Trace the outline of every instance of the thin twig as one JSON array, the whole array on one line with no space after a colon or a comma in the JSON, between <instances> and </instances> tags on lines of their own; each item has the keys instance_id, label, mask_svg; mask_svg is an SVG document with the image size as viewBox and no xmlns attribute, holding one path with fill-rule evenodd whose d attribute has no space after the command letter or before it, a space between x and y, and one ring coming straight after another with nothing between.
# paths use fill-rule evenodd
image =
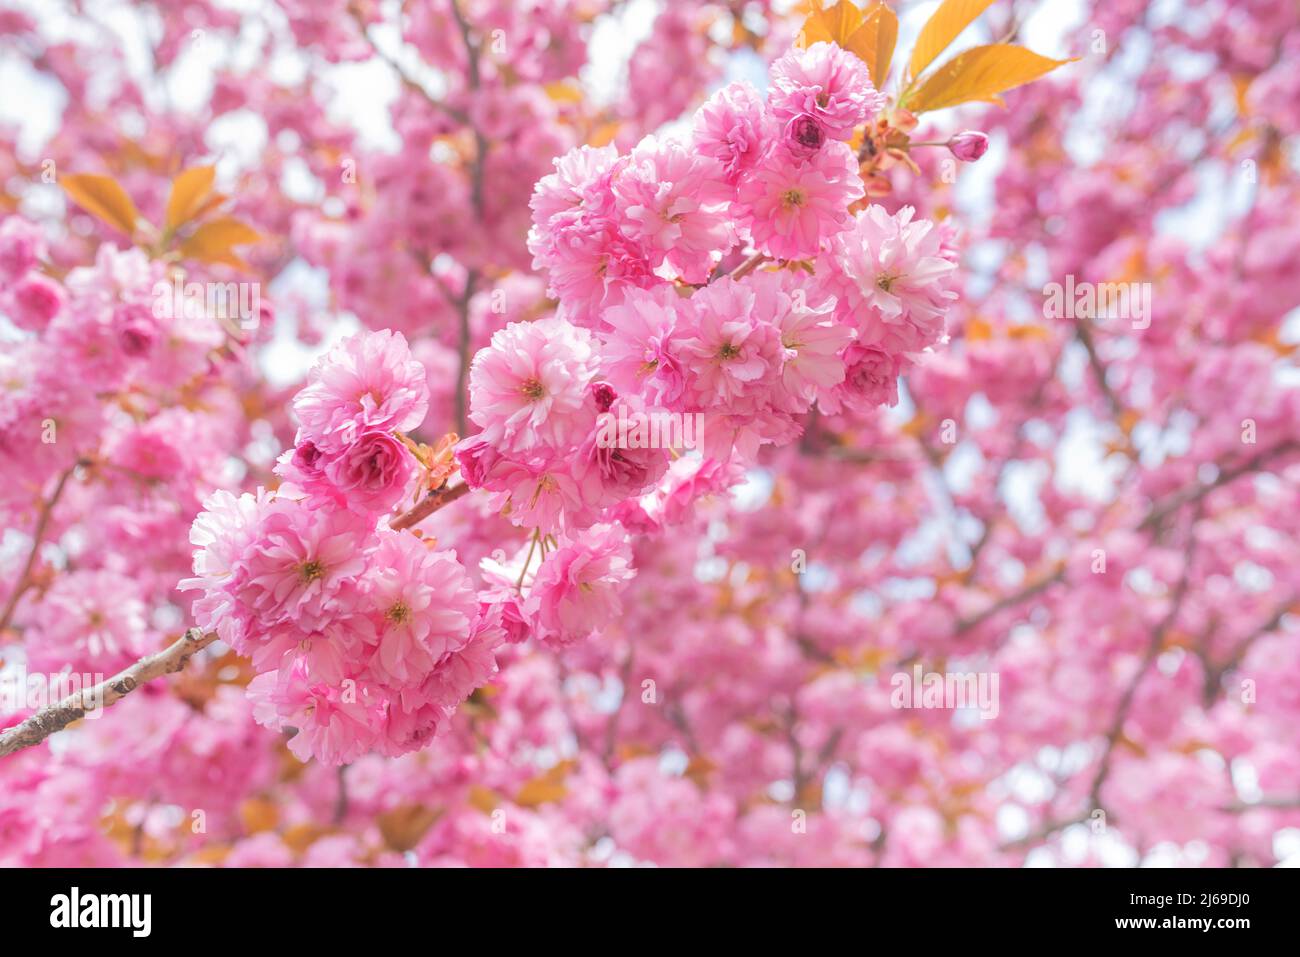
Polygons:
<instances>
[{"instance_id":1,"label":"thin twig","mask_svg":"<svg viewBox=\"0 0 1300 957\"><path fill-rule=\"evenodd\" d=\"M32 535L32 541L26 561L0 617L0 633L7 628L20 598L31 585L30 576L54 508L62 495L66 485L78 467L87 463L80 460L62 473L54 490L50 497L43 505Z\"/></svg>"}]
</instances>

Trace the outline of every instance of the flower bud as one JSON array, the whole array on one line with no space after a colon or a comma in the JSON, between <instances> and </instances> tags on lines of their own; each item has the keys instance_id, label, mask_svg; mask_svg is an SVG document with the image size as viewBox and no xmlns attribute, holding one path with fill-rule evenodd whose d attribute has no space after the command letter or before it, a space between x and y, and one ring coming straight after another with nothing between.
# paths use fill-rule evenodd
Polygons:
<instances>
[{"instance_id":1,"label":"flower bud","mask_svg":"<svg viewBox=\"0 0 1300 957\"><path fill-rule=\"evenodd\" d=\"M981 158L988 149L988 136L982 132L969 130L953 135L947 144L954 156L964 162L974 162Z\"/></svg>"}]
</instances>

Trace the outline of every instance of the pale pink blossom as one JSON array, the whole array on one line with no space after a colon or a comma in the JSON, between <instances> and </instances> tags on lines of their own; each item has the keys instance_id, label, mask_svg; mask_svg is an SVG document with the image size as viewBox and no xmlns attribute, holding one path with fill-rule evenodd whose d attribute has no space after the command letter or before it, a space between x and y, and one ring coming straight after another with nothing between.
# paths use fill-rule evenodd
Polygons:
<instances>
[{"instance_id":1,"label":"pale pink blossom","mask_svg":"<svg viewBox=\"0 0 1300 957\"><path fill-rule=\"evenodd\" d=\"M377 649L370 666L377 681L399 687L419 683L445 655L460 649L469 640L470 626L477 612L477 603L463 568L452 553L436 551L407 533L383 533L359 588L377 625Z\"/></svg>"},{"instance_id":2,"label":"pale pink blossom","mask_svg":"<svg viewBox=\"0 0 1300 957\"><path fill-rule=\"evenodd\" d=\"M835 287L851 321L864 344L878 344L894 352L915 353L941 340L944 316L956 293L949 286L957 265L943 246L943 236L929 220L913 220L914 210L910 205L891 217L882 206L872 205L858 214L852 227L834 238L823 265L838 280Z\"/></svg>"},{"instance_id":3,"label":"pale pink blossom","mask_svg":"<svg viewBox=\"0 0 1300 957\"><path fill-rule=\"evenodd\" d=\"M643 393L655 401L668 405L678 403L685 389L685 380L678 352L682 335L679 329L691 325L692 300L684 298L672 287L664 284L647 290L631 290L620 304L605 311L604 319L609 328L603 340L602 368L615 387L625 392Z\"/></svg>"},{"instance_id":4,"label":"pale pink blossom","mask_svg":"<svg viewBox=\"0 0 1300 957\"><path fill-rule=\"evenodd\" d=\"M724 278L699 291L692 299L696 321L693 329L682 337L681 351L695 400L706 405L738 399L767 376L774 377L779 374L781 360L779 339L775 325L756 314L753 290L743 282Z\"/></svg>"},{"instance_id":5,"label":"pale pink blossom","mask_svg":"<svg viewBox=\"0 0 1300 957\"><path fill-rule=\"evenodd\" d=\"M652 136L642 141L630 154L627 162L612 179L622 233L648 251L654 265L666 262L685 282L703 282L719 258L734 242L734 231L725 208L731 192L726 188L718 162L671 139L659 140Z\"/></svg>"},{"instance_id":6,"label":"pale pink blossom","mask_svg":"<svg viewBox=\"0 0 1300 957\"><path fill-rule=\"evenodd\" d=\"M430 398L423 368L411 357L404 335L383 331L358 333L343 340L318 361L311 371L307 385L294 399L293 408L302 426L302 436L326 451L338 451L352 444L362 432L369 430L411 430L423 422Z\"/></svg>"},{"instance_id":7,"label":"pale pink blossom","mask_svg":"<svg viewBox=\"0 0 1300 957\"><path fill-rule=\"evenodd\" d=\"M562 541L541 563L526 598L525 611L533 622L539 638L549 644L563 645L582 639L611 622L621 611L620 594L634 575L626 531L617 525L597 525Z\"/></svg>"},{"instance_id":8,"label":"pale pink blossom","mask_svg":"<svg viewBox=\"0 0 1300 957\"><path fill-rule=\"evenodd\" d=\"M751 85L741 83L732 83L714 93L695 113L693 136L694 146L700 153L717 161L727 181L733 185L756 165L773 141L775 134L775 123L767 112L763 100Z\"/></svg>"},{"instance_id":9,"label":"pale pink blossom","mask_svg":"<svg viewBox=\"0 0 1300 957\"><path fill-rule=\"evenodd\" d=\"M344 588L354 583L366 566L366 550L371 546L372 532L370 526L351 512L328 510L312 513L290 499L274 500L258 517L251 541L234 563L229 587L241 605L249 610L260 628L268 628L294 617L310 629L337 613L335 605Z\"/></svg>"},{"instance_id":10,"label":"pale pink blossom","mask_svg":"<svg viewBox=\"0 0 1300 957\"><path fill-rule=\"evenodd\" d=\"M738 215L747 227L756 248L775 258L798 259L816 256L825 241L843 231L853 221L847 208L865 194L852 150L842 143L830 142L804 158L783 146L772 150L753 173L741 183L737 197Z\"/></svg>"},{"instance_id":11,"label":"pale pink blossom","mask_svg":"<svg viewBox=\"0 0 1300 957\"><path fill-rule=\"evenodd\" d=\"M503 450L527 450L539 445L560 447L572 436L583 433L594 412L589 403L587 387L597 368L594 342L588 332L555 316L529 323L514 323L494 333L490 344L475 357L470 370L471 419L482 428L483 439Z\"/></svg>"},{"instance_id":12,"label":"pale pink blossom","mask_svg":"<svg viewBox=\"0 0 1300 957\"><path fill-rule=\"evenodd\" d=\"M770 110L783 123L801 115L811 116L820 124L829 139L848 140L855 128L871 119L886 100L873 86L866 64L852 53L832 43L818 42L803 50L793 50L774 62L771 69L772 85L769 101Z\"/></svg>"}]
</instances>

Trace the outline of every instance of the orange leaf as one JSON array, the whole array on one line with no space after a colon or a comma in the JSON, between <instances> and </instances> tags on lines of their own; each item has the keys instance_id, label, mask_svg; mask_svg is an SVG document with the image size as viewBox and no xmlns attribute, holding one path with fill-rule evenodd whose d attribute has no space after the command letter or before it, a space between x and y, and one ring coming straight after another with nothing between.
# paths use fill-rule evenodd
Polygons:
<instances>
[{"instance_id":1,"label":"orange leaf","mask_svg":"<svg viewBox=\"0 0 1300 957\"><path fill-rule=\"evenodd\" d=\"M560 103L581 103L583 96L582 89L576 82L569 80L561 80L546 84L543 88L548 97L553 101Z\"/></svg>"},{"instance_id":2,"label":"orange leaf","mask_svg":"<svg viewBox=\"0 0 1300 957\"><path fill-rule=\"evenodd\" d=\"M1002 103L999 94L1029 82L1073 60L1056 60L1038 55L1022 47L1009 44L990 44L965 51L946 63L928 78L906 105L914 113L945 108L972 101Z\"/></svg>"},{"instance_id":3,"label":"orange leaf","mask_svg":"<svg viewBox=\"0 0 1300 957\"><path fill-rule=\"evenodd\" d=\"M844 47L848 39L861 23L864 15L856 5L848 0L839 0L834 6L829 8L815 8L805 21L797 39L798 45L805 48L819 42L830 42Z\"/></svg>"},{"instance_id":4,"label":"orange leaf","mask_svg":"<svg viewBox=\"0 0 1300 957\"><path fill-rule=\"evenodd\" d=\"M58 178L60 183L73 201L101 220L129 236L133 236L139 214L131 199L117 182L112 177L89 174L72 174Z\"/></svg>"},{"instance_id":5,"label":"orange leaf","mask_svg":"<svg viewBox=\"0 0 1300 957\"><path fill-rule=\"evenodd\" d=\"M898 19L892 10L883 3L878 3L869 11L860 27L849 39L846 48L861 58L867 64L873 84L878 88L883 86L887 78L898 36Z\"/></svg>"},{"instance_id":6,"label":"orange leaf","mask_svg":"<svg viewBox=\"0 0 1300 957\"><path fill-rule=\"evenodd\" d=\"M873 83L878 87L882 86L887 76L898 34L898 20L893 11L884 2L878 2L865 13L849 0L840 0L832 8L815 10L806 20L799 34L799 45L806 47L818 42L832 42L857 55L868 67Z\"/></svg>"},{"instance_id":7,"label":"orange leaf","mask_svg":"<svg viewBox=\"0 0 1300 957\"><path fill-rule=\"evenodd\" d=\"M278 822L278 811L275 804L263 798L250 798L241 803L239 807L239 814L247 834L253 834L274 829Z\"/></svg>"},{"instance_id":8,"label":"orange leaf","mask_svg":"<svg viewBox=\"0 0 1300 957\"><path fill-rule=\"evenodd\" d=\"M912 78L918 77L931 62L976 18L991 4L994 0L945 0L922 28L911 56L909 67Z\"/></svg>"},{"instance_id":9,"label":"orange leaf","mask_svg":"<svg viewBox=\"0 0 1300 957\"><path fill-rule=\"evenodd\" d=\"M600 147L613 142L620 130L620 124L615 121L609 121L596 126L587 140L587 144L594 147Z\"/></svg>"},{"instance_id":10,"label":"orange leaf","mask_svg":"<svg viewBox=\"0 0 1300 957\"><path fill-rule=\"evenodd\" d=\"M377 815L375 821L387 847L398 852L405 852L415 847L441 815L442 811L415 804L403 804Z\"/></svg>"},{"instance_id":11,"label":"orange leaf","mask_svg":"<svg viewBox=\"0 0 1300 957\"><path fill-rule=\"evenodd\" d=\"M193 234L180 245L181 253L186 257L214 263L223 263L241 268L248 268L232 251L233 246L258 242L262 238L254 229L239 221L226 216L202 224Z\"/></svg>"},{"instance_id":12,"label":"orange leaf","mask_svg":"<svg viewBox=\"0 0 1300 957\"><path fill-rule=\"evenodd\" d=\"M215 168L211 166L198 166L185 169L174 179L167 205L165 223L167 229L173 230L192 219L203 206L211 191L215 175Z\"/></svg>"},{"instance_id":13,"label":"orange leaf","mask_svg":"<svg viewBox=\"0 0 1300 957\"><path fill-rule=\"evenodd\" d=\"M490 815L496 810L500 803L499 799L495 793L487 788L477 784L470 787L467 797L467 803L486 814Z\"/></svg>"},{"instance_id":14,"label":"orange leaf","mask_svg":"<svg viewBox=\"0 0 1300 957\"><path fill-rule=\"evenodd\" d=\"M533 807L546 803L562 800L568 792L563 780L576 764L573 760L567 760L561 762L524 784L516 796L515 803L524 807Z\"/></svg>"}]
</instances>

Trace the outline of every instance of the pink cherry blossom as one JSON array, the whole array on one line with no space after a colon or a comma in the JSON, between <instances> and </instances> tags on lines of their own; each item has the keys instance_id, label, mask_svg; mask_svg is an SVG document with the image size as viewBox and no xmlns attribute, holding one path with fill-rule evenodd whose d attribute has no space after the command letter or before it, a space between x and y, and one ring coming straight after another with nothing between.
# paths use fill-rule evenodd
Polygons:
<instances>
[{"instance_id":1,"label":"pink cherry blossom","mask_svg":"<svg viewBox=\"0 0 1300 957\"><path fill-rule=\"evenodd\" d=\"M716 92L695 113L693 143L698 152L719 162L727 182L734 184L753 169L770 147L774 139L775 125L766 110L762 99L751 86L741 83L732 83Z\"/></svg>"},{"instance_id":2,"label":"pink cherry blossom","mask_svg":"<svg viewBox=\"0 0 1300 957\"><path fill-rule=\"evenodd\" d=\"M378 680L399 687L419 680L443 657L464 647L477 606L463 569L452 554L436 552L408 535L384 533L371 559L370 569L358 587L376 620L378 646L371 666Z\"/></svg>"},{"instance_id":3,"label":"pink cherry blossom","mask_svg":"<svg viewBox=\"0 0 1300 957\"><path fill-rule=\"evenodd\" d=\"M557 317L530 323L515 323L495 333L489 346L476 357L470 370L471 418L483 429L483 438L506 450L525 450L538 445L559 446L582 431L595 412L588 408L587 386L597 366L592 339L586 331Z\"/></svg>"},{"instance_id":4,"label":"pink cherry blossom","mask_svg":"<svg viewBox=\"0 0 1300 957\"><path fill-rule=\"evenodd\" d=\"M524 610L537 629L538 637L549 644L564 645L583 638L613 621L621 609L620 594L635 574L631 566L631 553L622 529L614 525L597 525L561 543L542 562L529 590Z\"/></svg>"},{"instance_id":5,"label":"pink cherry blossom","mask_svg":"<svg viewBox=\"0 0 1300 957\"><path fill-rule=\"evenodd\" d=\"M740 214L758 248L775 258L795 259L815 256L826 240L845 229L851 222L847 207L865 194L852 151L846 145L831 142L803 159L787 148L773 149L740 187L737 200Z\"/></svg>"},{"instance_id":6,"label":"pink cherry blossom","mask_svg":"<svg viewBox=\"0 0 1300 957\"><path fill-rule=\"evenodd\" d=\"M612 183L622 234L649 252L653 266L665 263L686 282L704 282L713 264L734 243L733 229L724 207L730 195L722 184L717 162L675 141L647 137L629 155L626 163L614 175Z\"/></svg>"},{"instance_id":7,"label":"pink cherry blossom","mask_svg":"<svg viewBox=\"0 0 1300 957\"><path fill-rule=\"evenodd\" d=\"M948 286L956 265L943 248L941 235L929 221L914 220L914 208L905 207L892 217L881 206L873 205L858 214L852 228L834 237L825 265L838 279L836 286L852 323L858 328L864 343L879 344L894 351L915 352L937 341L942 334L942 319L947 306L956 295Z\"/></svg>"},{"instance_id":8,"label":"pink cherry blossom","mask_svg":"<svg viewBox=\"0 0 1300 957\"><path fill-rule=\"evenodd\" d=\"M884 104L884 97L874 89L866 64L853 54L831 43L818 42L801 51L792 51L773 63L770 107L775 117L784 123L802 115L811 116L820 124L826 136L832 139L847 140L855 127L869 120Z\"/></svg>"},{"instance_id":9,"label":"pink cherry blossom","mask_svg":"<svg viewBox=\"0 0 1300 957\"><path fill-rule=\"evenodd\" d=\"M307 385L295 398L293 408L302 426L303 437L325 450L336 451L350 445L366 430L411 430L425 418L429 397L422 367L412 359L405 338L402 333L384 332L358 334L343 340L318 362L312 371Z\"/></svg>"}]
</instances>

